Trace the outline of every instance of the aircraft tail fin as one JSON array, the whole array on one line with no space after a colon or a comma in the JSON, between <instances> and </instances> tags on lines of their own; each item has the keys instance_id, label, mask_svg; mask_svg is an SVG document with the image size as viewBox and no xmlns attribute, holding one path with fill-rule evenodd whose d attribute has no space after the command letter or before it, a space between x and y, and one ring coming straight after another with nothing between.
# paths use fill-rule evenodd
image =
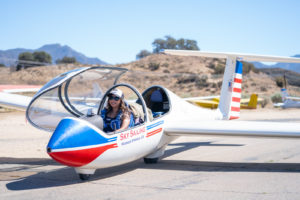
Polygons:
<instances>
[{"instance_id":1,"label":"aircraft tail fin","mask_svg":"<svg viewBox=\"0 0 300 200\"><path fill-rule=\"evenodd\" d=\"M160 52L166 54L182 56L195 56L215 58L219 58L226 59L226 65L222 84L220 102L218 108L218 113L216 118L221 119L234 119L239 118L240 110L241 89L242 73L242 63L239 61L249 61L272 62L295 63L300 63L300 58L284 57L278 56L258 55L250 54L232 53L212 52L208 52L185 50L175 50L165 49Z\"/></svg>"},{"instance_id":2,"label":"aircraft tail fin","mask_svg":"<svg viewBox=\"0 0 300 200\"><path fill-rule=\"evenodd\" d=\"M250 98L250 100L248 104L248 108L255 109L257 108L258 95L256 94L252 94Z\"/></svg>"},{"instance_id":3,"label":"aircraft tail fin","mask_svg":"<svg viewBox=\"0 0 300 200\"><path fill-rule=\"evenodd\" d=\"M220 101L218 109L221 113L223 117L221 118L225 120L230 120L239 118L240 114L240 101L241 97L242 75L242 63L243 62L237 61L236 57L228 57L226 63L226 64L222 85L221 92Z\"/></svg>"}]
</instances>

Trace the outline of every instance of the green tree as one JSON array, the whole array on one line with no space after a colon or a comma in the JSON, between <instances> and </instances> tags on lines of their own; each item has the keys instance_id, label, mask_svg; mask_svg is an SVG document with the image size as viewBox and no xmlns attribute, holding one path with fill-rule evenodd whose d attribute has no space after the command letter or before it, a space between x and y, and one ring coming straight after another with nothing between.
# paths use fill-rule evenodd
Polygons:
<instances>
[{"instance_id":1,"label":"green tree","mask_svg":"<svg viewBox=\"0 0 300 200\"><path fill-rule=\"evenodd\" d=\"M18 62L16 68L17 71L23 69L25 69L29 67L32 67L45 65L45 63L51 63L52 61L52 60L51 56L47 53L43 51L38 51L40 52L33 52L35 53L28 52L24 52L19 54L18 58Z\"/></svg>"},{"instance_id":2,"label":"green tree","mask_svg":"<svg viewBox=\"0 0 300 200\"><path fill-rule=\"evenodd\" d=\"M197 46L197 42L194 40L185 39L184 42L184 46L177 49L190 50L199 50L199 47Z\"/></svg>"},{"instance_id":3,"label":"green tree","mask_svg":"<svg viewBox=\"0 0 300 200\"><path fill-rule=\"evenodd\" d=\"M66 56L61 59L57 59L56 62L58 64L64 64L77 63L77 61L75 57L68 57Z\"/></svg>"},{"instance_id":4,"label":"green tree","mask_svg":"<svg viewBox=\"0 0 300 200\"><path fill-rule=\"evenodd\" d=\"M166 41L163 39L155 39L153 43L152 44L154 48L153 51L153 53L158 53L161 51L159 50L166 49Z\"/></svg>"},{"instance_id":5,"label":"green tree","mask_svg":"<svg viewBox=\"0 0 300 200\"><path fill-rule=\"evenodd\" d=\"M281 88L285 87L284 86L284 77L280 76L278 77L276 77L275 80L277 86Z\"/></svg>"},{"instance_id":6,"label":"green tree","mask_svg":"<svg viewBox=\"0 0 300 200\"><path fill-rule=\"evenodd\" d=\"M52 63L52 60L51 55L43 51L37 51L33 53L34 61L45 63Z\"/></svg>"},{"instance_id":7,"label":"green tree","mask_svg":"<svg viewBox=\"0 0 300 200\"><path fill-rule=\"evenodd\" d=\"M153 43L152 44L154 48L153 51L153 53L158 53L163 49L168 49L187 50L200 50L198 46L197 47L197 42L194 40L187 39L181 38L177 40L170 36L165 36L165 39L160 39L162 38L155 39Z\"/></svg>"},{"instance_id":8,"label":"green tree","mask_svg":"<svg viewBox=\"0 0 300 200\"><path fill-rule=\"evenodd\" d=\"M166 49L177 49L177 40L170 36L165 36L166 40L165 39L166 46L165 44Z\"/></svg>"},{"instance_id":9,"label":"green tree","mask_svg":"<svg viewBox=\"0 0 300 200\"><path fill-rule=\"evenodd\" d=\"M22 52L24 53L20 53L18 57L18 60L30 61L34 61L34 57L32 53L30 52Z\"/></svg>"},{"instance_id":10,"label":"green tree","mask_svg":"<svg viewBox=\"0 0 300 200\"><path fill-rule=\"evenodd\" d=\"M140 53L137 54L136 57L137 60L141 59L147 56L152 55L150 54L152 53L147 50L141 50Z\"/></svg>"},{"instance_id":11,"label":"green tree","mask_svg":"<svg viewBox=\"0 0 300 200\"><path fill-rule=\"evenodd\" d=\"M5 65L1 63L0 62L0 67L5 67Z\"/></svg>"}]
</instances>

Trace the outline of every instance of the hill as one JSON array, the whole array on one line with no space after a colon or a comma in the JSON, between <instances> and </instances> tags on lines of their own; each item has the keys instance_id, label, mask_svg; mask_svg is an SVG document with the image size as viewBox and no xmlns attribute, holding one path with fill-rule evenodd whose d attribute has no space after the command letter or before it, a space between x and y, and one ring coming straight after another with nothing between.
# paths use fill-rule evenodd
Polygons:
<instances>
[{"instance_id":1,"label":"hill","mask_svg":"<svg viewBox=\"0 0 300 200\"><path fill-rule=\"evenodd\" d=\"M288 70L287 70L280 68L262 68L261 71L269 75L274 78L278 77L282 77L285 76L286 78L287 83L290 85L296 86L300 87L300 73L295 72Z\"/></svg>"},{"instance_id":2,"label":"hill","mask_svg":"<svg viewBox=\"0 0 300 200\"><path fill-rule=\"evenodd\" d=\"M7 50L3 51L4 50L0 50L0 63L5 65L8 66L14 65L16 60L18 59L18 55L23 52L24 52L44 51L51 55L53 64L57 59L61 59L65 56L70 57L75 57L77 61L83 64L103 64L103 65L107 64L107 63L97 58L91 58L87 57L83 54L74 50L70 47L66 45L63 46L59 44L49 44L41 47L37 49L29 49L19 48Z\"/></svg>"},{"instance_id":3,"label":"hill","mask_svg":"<svg viewBox=\"0 0 300 200\"><path fill-rule=\"evenodd\" d=\"M173 91L183 97L196 96L219 95L223 78L223 73L219 74L215 74L215 70L216 66L225 66L225 60L197 57L187 57L158 54L159 55L150 55L138 61L133 62L121 65L118 66L127 68L134 72L132 76L128 77L127 81L130 83L138 82L140 88L144 88L152 84L158 85L162 85ZM251 95L251 93L257 93L266 96L270 96L276 93L280 90L277 86L273 78L266 74L261 72L257 74L252 72L243 76L242 93L243 96L247 97Z\"/></svg>"},{"instance_id":4,"label":"hill","mask_svg":"<svg viewBox=\"0 0 300 200\"><path fill-rule=\"evenodd\" d=\"M123 67L129 69L128 73L121 77L120 81L128 83L136 87L141 92L148 87L152 85L161 85L169 89L182 97L219 95L223 78L223 74L215 74L215 70L216 66L225 66L225 60L196 57L188 57L174 56L159 54L155 54L146 57L140 60L124 64L116 65L114 67ZM57 75L72 69L89 65L80 65L76 66L68 65L54 65L52 66L47 66L31 68L15 72L11 72L6 68L0 68L0 84L44 84ZM265 73L261 72L257 73L251 72L243 76L242 93L242 97L248 97L253 93L257 93L261 97L269 98L276 93L280 93L280 89L277 85L273 77ZM289 87L289 90L297 91L296 93L290 92L296 96L300 96L300 92L299 87Z\"/></svg>"}]
</instances>

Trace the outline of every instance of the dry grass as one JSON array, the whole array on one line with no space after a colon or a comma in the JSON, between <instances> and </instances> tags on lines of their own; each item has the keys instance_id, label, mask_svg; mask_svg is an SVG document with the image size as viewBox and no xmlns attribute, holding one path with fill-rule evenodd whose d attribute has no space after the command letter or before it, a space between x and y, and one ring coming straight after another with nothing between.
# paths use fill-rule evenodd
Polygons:
<instances>
[{"instance_id":1,"label":"dry grass","mask_svg":"<svg viewBox=\"0 0 300 200\"><path fill-rule=\"evenodd\" d=\"M140 60L115 66L127 68L131 71L124 75L121 79L122 82L126 82L136 87L141 91L152 85L162 85L179 95L183 97L196 96L219 95L222 78L222 75L213 75L213 66L225 65L225 60L213 59L197 57L190 57L172 56L160 54L158 55L151 55ZM31 68L15 72L11 72L6 68L0 68L0 84L44 84L49 81L54 77L62 73L72 69L85 66L83 65L78 66L64 65L55 65L53 66L48 66ZM249 74L243 77L242 94L244 97L248 97L252 93L258 93L260 97L269 97L280 91L280 88L276 86L276 82L269 76L263 73L258 73L258 74L250 72ZM300 88L289 87L290 93L296 96L300 96Z\"/></svg>"}]
</instances>

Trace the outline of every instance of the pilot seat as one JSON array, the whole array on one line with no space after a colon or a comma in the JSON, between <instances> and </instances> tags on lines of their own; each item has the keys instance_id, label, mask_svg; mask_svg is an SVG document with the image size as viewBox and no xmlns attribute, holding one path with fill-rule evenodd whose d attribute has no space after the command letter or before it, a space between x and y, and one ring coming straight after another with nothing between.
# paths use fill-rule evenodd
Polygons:
<instances>
[{"instance_id":1,"label":"pilot seat","mask_svg":"<svg viewBox=\"0 0 300 200\"><path fill-rule=\"evenodd\" d=\"M153 117L154 118L160 117L160 116L164 114L163 101L163 97L160 91L158 89L154 91L153 91L150 98L150 107L152 111Z\"/></svg>"}]
</instances>

